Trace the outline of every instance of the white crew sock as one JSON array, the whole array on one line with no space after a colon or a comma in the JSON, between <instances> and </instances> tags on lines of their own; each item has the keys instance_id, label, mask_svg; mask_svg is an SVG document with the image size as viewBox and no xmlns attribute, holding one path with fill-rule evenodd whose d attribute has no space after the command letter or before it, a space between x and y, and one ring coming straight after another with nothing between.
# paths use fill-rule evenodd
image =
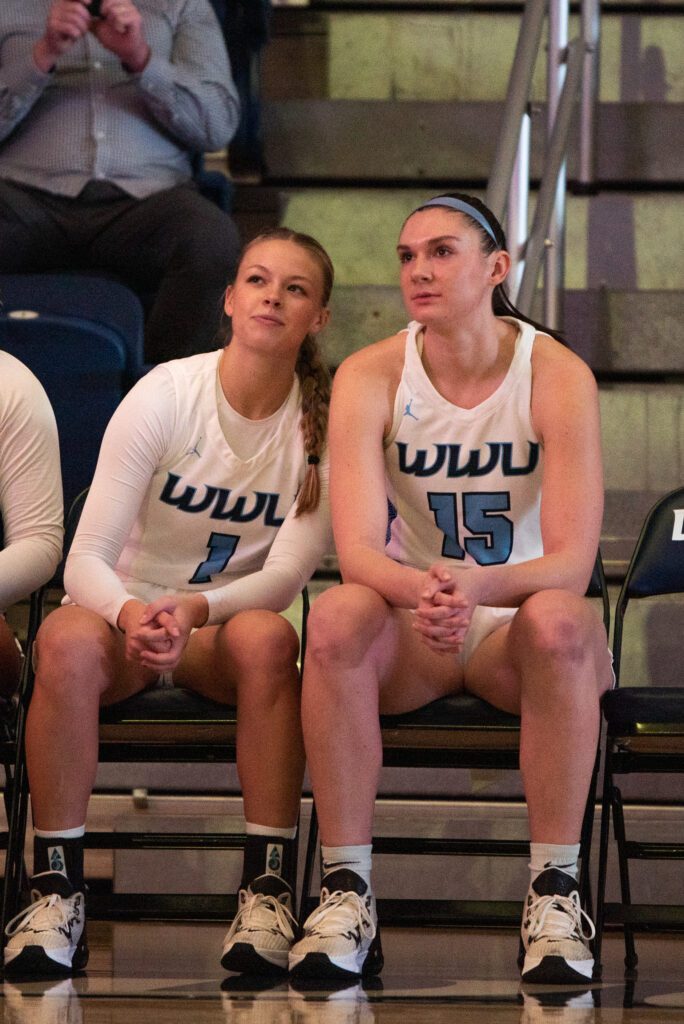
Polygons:
<instances>
[{"instance_id":1,"label":"white crew sock","mask_svg":"<svg viewBox=\"0 0 684 1024\"><path fill-rule=\"evenodd\" d=\"M34 834L39 837L46 839L64 838L65 839L77 839L83 837L85 833L85 824L78 827L68 829L48 830L42 830L34 827Z\"/></svg>"},{"instance_id":2,"label":"white crew sock","mask_svg":"<svg viewBox=\"0 0 684 1024\"><path fill-rule=\"evenodd\" d=\"M322 872L322 884L325 884L325 879L328 874L339 869L347 869L353 871L361 877L371 892L372 844L366 845L338 846L321 846Z\"/></svg>"},{"instance_id":3,"label":"white crew sock","mask_svg":"<svg viewBox=\"0 0 684 1024\"><path fill-rule=\"evenodd\" d=\"M274 827L245 822L245 835L268 836L279 837L285 839L295 839L297 832L297 826L289 828Z\"/></svg>"},{"instance_id":4,"label":"white crew sock","mask_svg":"<svg viewBox=\"0 0 684 1024\"><path fill-rule=\"evenodd\" d=\"M529 867L531 875L531 882L534 882L538 875L547 868L553 867L563 871L577 880L578 874L578 860L580 848L580 843L566 845L538 843L530 843L530 860Z\"/></svg>"}]
</instances>

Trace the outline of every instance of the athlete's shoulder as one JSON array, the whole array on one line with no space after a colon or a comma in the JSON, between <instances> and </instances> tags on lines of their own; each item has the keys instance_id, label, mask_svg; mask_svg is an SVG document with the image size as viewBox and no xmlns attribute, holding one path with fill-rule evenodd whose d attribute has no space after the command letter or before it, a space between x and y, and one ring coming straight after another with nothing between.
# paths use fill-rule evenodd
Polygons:
<instances>
[{"instance_id":1,"label":"athlete's shoulder","mask_svg":"<svg viewBox=\"0 0 684 1024\"><path fill-rule=\"evenodd\" d=\"M43 388L33 373L24 363L8 352L0 351L0 379L2 383L2 391L9 391L11 386L16 386L38 390Z\"/></svg>"},{"instance_id":2,"label":"athlete's shoulder","mask_svg":"<svg viewBox=\"0 0 684 1024\"><path fill-rule=\"evenodd\" d=\"M335 376L343 381L349 379L381 382L395 377L398 369L399 375L403 366L407 334L405 329L396 334L361 348L346 358L340 365Z\"/></svg>"},{"instance_id":3,"label":"athlete's shoulder","mask_svg":"<svg viewBox=\"0 0 684 1024\"><path fill-rule=\"evenodd\" d=\"M31 416L40 416L54 420L54 415L47 395L43 386L33 372L22 362L9 353L0 350L0 420L5 427L5 417L12 419L18 415L24 417L27 413Z\"/></svg>"},{"instance_id":4,"label":"athlete's shoulder","mask_svg":"<svg viewBox=\"0 0 684 1024\"><path fill-rule=\"evenodd\" d=\"M221 355L221 350L214 350L160 363L155 369L165 372L180 385L184 382L188 382L214 375Z\"/></svg>"},{"instance_id":5,"label":"athlete's shoulder","mask_svg":"<svg viewBox=\"0 0 684 1024\"><path fill-rule=\"evenodd\" d=\"M545 333L538 331L535 336L532 357L533 373L541 377L550 383L556 380L561 387L564 380L572 382L592 390L596 388L596 382L592 371L586 362L569 347L556 339Z\"/></svg>"}]
</instances>

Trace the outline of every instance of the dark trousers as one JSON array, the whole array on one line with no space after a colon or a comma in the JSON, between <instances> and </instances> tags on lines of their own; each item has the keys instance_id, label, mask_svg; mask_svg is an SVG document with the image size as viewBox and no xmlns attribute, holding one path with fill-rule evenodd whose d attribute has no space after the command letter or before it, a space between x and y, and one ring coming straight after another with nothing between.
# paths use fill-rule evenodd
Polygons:
<instances>
[{"instance_id":1,"label":"dark trousers","mask_svg":"<svg viewBox=\"0 0 684 1024\"><path fill-rule=\"evenodd\" d=\"M64 197L0 180L0 273L33 273L75 270L102 271L113 274L143 297L151 293L145 329L145 356L152 363L212 349L221 317L224 291L236 268L240 246L233 219L198 192L193 183L183 184L138 201L110 183L90 182L77 198Z\"/></svg>"}]
</instances>

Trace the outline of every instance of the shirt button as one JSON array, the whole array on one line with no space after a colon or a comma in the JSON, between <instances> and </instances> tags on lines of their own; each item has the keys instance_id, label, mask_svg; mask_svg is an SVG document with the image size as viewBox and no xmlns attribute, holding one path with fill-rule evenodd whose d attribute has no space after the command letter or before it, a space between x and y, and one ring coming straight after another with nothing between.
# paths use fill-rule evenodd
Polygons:
<instances>
[{"instance_id":1,"label":"shirt button","mask_svg":"<svg viewBox=\"0 0 684 1024\"><path fill-rule=\"evenodd\" d=\"M101 140L105 138L105 132L101 130L99 130L95 132L95 138L99 140Z\"/></svg>"},{"instance_id":2,"label":"shirt button","mask_svg":"<svg viewBox=\"0 0 684 1024\"><path fill-rule=\"evenodd\" d=\"M92 66L94 70L101 70L102 68L102 63L99 61L94 61Z\"/></svg>"}]
</instances>

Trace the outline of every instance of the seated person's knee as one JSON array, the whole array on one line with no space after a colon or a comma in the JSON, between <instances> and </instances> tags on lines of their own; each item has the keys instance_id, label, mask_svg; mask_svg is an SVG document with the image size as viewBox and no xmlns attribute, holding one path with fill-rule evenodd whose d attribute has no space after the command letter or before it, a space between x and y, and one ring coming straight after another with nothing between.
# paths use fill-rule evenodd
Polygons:
<instances>
[{"instance_id":1,"label":"seated person's knee","mask_svg":"<svg viewBox=\"0 0 684 1024\"><path fill-rule=\"evenodd\" d=\"M528 649L552 657L559 657L576 660L583 656L589 639L588 630L590 622L585 600L569 592L557 590L536 592L522 604L512 622L515 634Z\"/></svg>"},{"instance_id":2,"label":"seated person's knee","mask_svg":"<svg viewBox=\"0 0 684 1024\"><path fill-rule=\"evenodd\" d=\"M307 656L321 662L347 661L353 663L364 657L369 645L377 630L376 622L387 613L387 605L377 593L365 587L352 584L330 588L314 603L308 620L307 639Z\"/></svg>"}]
</instances>

